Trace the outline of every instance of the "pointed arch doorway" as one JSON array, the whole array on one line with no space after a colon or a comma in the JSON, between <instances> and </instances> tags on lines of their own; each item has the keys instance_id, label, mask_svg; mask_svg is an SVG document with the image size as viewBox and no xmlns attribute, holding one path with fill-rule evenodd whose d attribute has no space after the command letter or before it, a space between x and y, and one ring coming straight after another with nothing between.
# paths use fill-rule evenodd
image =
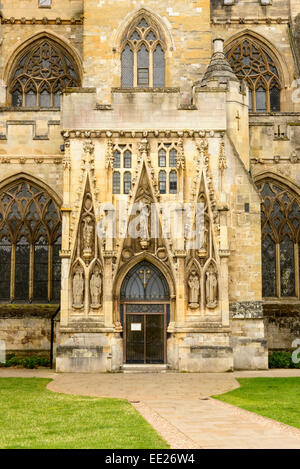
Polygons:
<instances>
[{"instance_id":1,"label":"pointed arch doorway","mask_svg":"<svg viewBox=\"0 0 300 469\"><path fill-rule=\"evenodd\" d=\"M170 294L168 284L163 274L152 264L146 261L143 261L132 268L127 274L122 284L120 297L121 317L121 321L123 325L124 337L124 362L130 364L163 364L167 362L166 348L167 338L167 328L170 318Z\"/></svg>"}]
</instances>

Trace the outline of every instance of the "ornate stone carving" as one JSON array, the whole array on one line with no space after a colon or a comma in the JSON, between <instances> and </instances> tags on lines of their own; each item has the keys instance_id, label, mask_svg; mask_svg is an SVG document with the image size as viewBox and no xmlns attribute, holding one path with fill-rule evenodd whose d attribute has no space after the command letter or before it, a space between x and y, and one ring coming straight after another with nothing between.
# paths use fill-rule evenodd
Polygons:
<instances>
[{"instance_id":1,"label":"ornate stone carving","mask_svg":"<svg viewBox=\"0 0 300 469\"><path fill-rule=\"evenodd\" d=\"M219 161L219 169L222 171L226 169L227 169L227 162L225 152L225 143L223 139L222 140L220 144Z\"/></svg>"},{"instance_id":2,"label":"ornate stone carving","mask_svg":"<svg viewBox=\"0 0 300 469\"><path fill-rule=\"evenodd\" d=\"M83 219L82 239L83 243L83 251L82 256L86 263L87 265L93 256L94 233L94 224L93 220L91 216L87 216L87 217Z\"/></svg>"},{"instance_id":3,"label":"ornate stone carving","mask_svg":"<svg viewBox=\"0 0 300 469\"><path fill-rule=\"evenodd\" d=\"M99 266L97 265L96 265L91 276L90 283L90 290L91 304L91 308L97 309L101 306L102 286L102 279Z\"/></svg>"},{"instance_id":4,"label":"ornate stone carving","mask_svg":"<svg viewBox=\"0 0 300 469\"><path fill-rule=\"evenodd\" d=\"M216 308L218 304L218 277L216 271L216 270L213 264L211 264L206 272L206 282L205 286L206 294L206 304L207 308L212 309Z\"/></svg>"},{"instance_id":5,"label":"ornate stone carving","mask_svg":"<svg viewBox=\"0 0 300 469\"><path fill-rule=\"evenodd\" d=\"M192 308L197 308L199 307L200 287L200 279L195 269L193 269L190 274L189 279L188 277L189 297L189 307Z\"/></svg>"},{"instance_id":6,"label":"ornate stone carving","mask_svg":"<svg viewBox=\"0 0 300 469\"><path fill-rule=\"evenodd\" d=\"M184 170L185 168L185 156L184 151L183 140L181 137L178 141L177 148L177 169L180 170L180 169Z\"/></svg>"},{"instance_id":7,"label":"ornate stone carving","mask_svg":"<svg viewBox=\"0 0 300 469\"><path fill-rule=\"evenodd\" d=\"M83 308L84 292L84 272L82 266L78 264L75 268L74 270L72 283L73 299L73 307L77 309L79 309Z\"/></svg>"},{"instance_id":8,"label":"ornate stone carving","mask_svg":"<svg viewBox=\"0 0 300 469\"><path fill-rule=\"evenodd\" d=\"M113 169L114 165L113 148L113 143L110 137L107 141L106 151L105 158L105 168L108 169Z\"/></svg>"}]
</instances>

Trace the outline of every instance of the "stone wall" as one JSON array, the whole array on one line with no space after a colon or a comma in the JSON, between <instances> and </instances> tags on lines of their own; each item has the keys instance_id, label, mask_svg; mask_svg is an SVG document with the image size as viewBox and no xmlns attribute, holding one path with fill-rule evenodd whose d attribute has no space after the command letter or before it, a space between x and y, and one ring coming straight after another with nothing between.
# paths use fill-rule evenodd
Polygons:
<instances>
[{"instance_id":1,"label":"stone wall","mask_svg":"<svg viewBox=\"0 0 300 469\"><path fill-rule=\"evenodd\" d=\"M283 304L276 303L272 304L264 304L264 321L267 341L269 350L288 350L292 348L293 341L300 338L300 308L299 304Z\"/></svg>"},{"instance_id":2,"label":"stone wall","mask_svg":"<svg viewBox=\"0 0 300 469\"><path fill-rule=\"evenodd\" d=\"M4 340L7 353L15 353L29 356L33 354L45 355L49 356L51 340L51 318L55 313L58 307L57 305L0 305L0 340Z\"/></svg>"}]
</instances>

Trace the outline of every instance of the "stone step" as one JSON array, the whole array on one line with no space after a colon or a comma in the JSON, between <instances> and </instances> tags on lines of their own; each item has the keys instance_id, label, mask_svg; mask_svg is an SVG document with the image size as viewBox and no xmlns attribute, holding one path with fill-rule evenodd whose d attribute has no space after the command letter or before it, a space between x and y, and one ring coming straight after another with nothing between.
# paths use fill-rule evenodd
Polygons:
<instances>
[{"instance_id":1,"label":"stone step","mask_svg":"<svg viewBox=\"0 0 300 469\"><path fill-rule=\"evenodd\" d=\"M152 364L146 365L148 364L124 364L121 369L123 373L166 373L168 370L168 365L166 364L157 364L159 365Z\"/></svg>"}]
</instances>

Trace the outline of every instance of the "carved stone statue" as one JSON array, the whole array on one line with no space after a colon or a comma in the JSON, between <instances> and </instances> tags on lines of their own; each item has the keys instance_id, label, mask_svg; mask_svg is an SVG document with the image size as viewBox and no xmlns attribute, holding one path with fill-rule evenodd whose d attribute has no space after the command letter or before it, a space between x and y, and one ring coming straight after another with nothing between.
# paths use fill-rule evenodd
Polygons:
<instances>
[{"instance_id":1,"label":"carved stone statue","mask_svg":"<svg viewBox=\"0 0 300 469\"><path fill-rule=\"evenodd\" d=\"M91 305L92 308L99 308L101 303L102 285L102 280L99 268L97 267L96 267L91 277L90 282Z\"/></svg>"},{"instance_id":2,"label":"carved stone statue","mask_svg":"<svg viewBox=\"0 0 300 469\"><path fill-rule=\"evenodd\" d=\"M75 308L79 308L79 309L83 307L84 289L84 278L83 271L82 267L78 266L77 266L74 273L73 280L73 305Z\"/></svg>"},{"instance_id":3,"label":"carved stone statue","mask_svg":"<svg viewBox=\"0 0 300 469\"><path fill-rule=\"evenodd\" d=\"M142 204L140 212L140 235L141 240L140 242L142 249L147 249L149 245L149 239L150 241L148 222L149 214L149 210L147 206L148 205Z\"/></svg>"},{"instance_id":4,"label":"carved stone statue","mask_svg":"<svg viewBox=\"0 0 300 469\"><path fill-rule=\"evenodd\" d=\"M84 219L83 224L84 222L83 231L83 257L86 261L90 260L93 256L93 239L94 227L92 217L88 216Z\"/></svg>"},{"instance_id":5,"label":"carved stone statue","mask_svg":"<svg viewBox=\"0 0 300 469\"><path fill-rule=\"evenodd\" d=\"M217 275L213 266L211 265L206 273L206 304L208 308L212 309L216 308L216 307L218 303L218 282Z\"/></svg>"},{"instance_id":6,"label":"carved stone statue","mask_svg":"<svg viewBox=\"0 0 300 469\"><path fill-rule=\"evenodd\" d=\"M200 287L200 283L198 274L197 274L196 270L192 270L188 280L189 292L189 307L192 308L198 308L199 306Z\"/></svg>"}]
</instances>

